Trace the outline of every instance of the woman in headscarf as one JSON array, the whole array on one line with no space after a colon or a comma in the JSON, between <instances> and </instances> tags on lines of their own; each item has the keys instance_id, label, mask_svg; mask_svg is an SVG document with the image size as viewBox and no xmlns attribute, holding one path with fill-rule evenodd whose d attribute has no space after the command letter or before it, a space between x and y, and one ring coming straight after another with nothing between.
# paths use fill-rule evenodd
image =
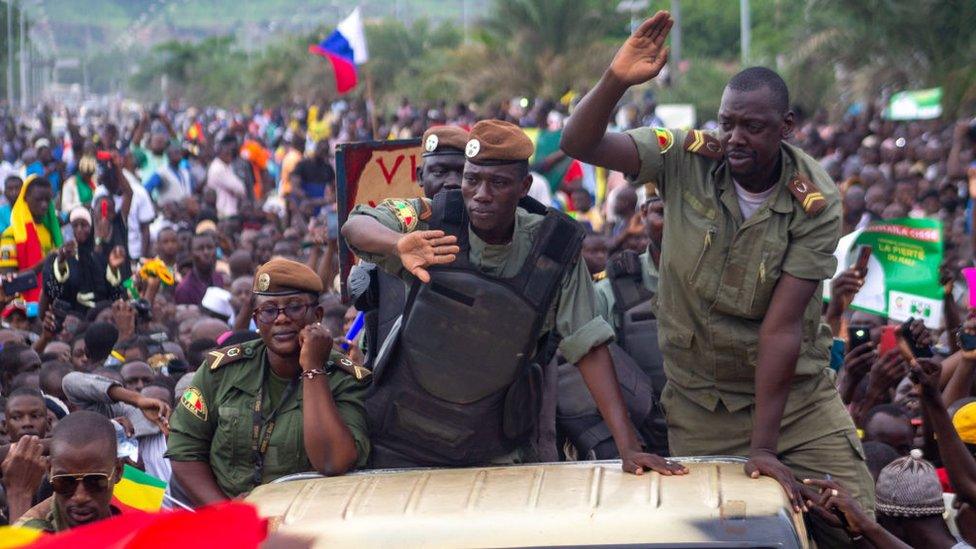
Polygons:
<instances>
[{"instance_id":1,"label":"woman in headscarf","mask_svg":"<svg viewBox=\"0 0 976 549\"><path fill-rule=\"evenodd\" d=\"M62 245L62 237L53 202L53 193L51 183L43 177L32 175L26 178L11 212L11 224L0 236L0 271L8 273L33 271L40 277L44 261L49 253ZM41 279L36 288L21 292L26 303L39 303Z\"/></svg>"},{"instance_id":2,"label":"woman in headscarf","mask_svg":"<svg viewBox=\"0 0 976 549\"><path fill-rule=\"evenodd\" d=\"M70 211L69 218L75 239L60 249L55 257L45 268L45 289L54 304L58 300L64 301L62 308L67 308L83 317L96 303L107 300L112 301L124 297L125 289L122 285L123 278L120 268L127 260L124 250L117 246L106 257L100 253L95 245L92 228L92 215L86 207L79 206Z\"/></svg>"}]
</instances>

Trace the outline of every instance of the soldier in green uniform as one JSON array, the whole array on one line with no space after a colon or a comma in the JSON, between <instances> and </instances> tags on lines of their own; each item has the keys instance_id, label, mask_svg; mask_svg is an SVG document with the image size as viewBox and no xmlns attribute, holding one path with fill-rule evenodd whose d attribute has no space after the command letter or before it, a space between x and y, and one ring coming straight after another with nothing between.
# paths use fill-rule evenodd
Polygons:
<instances>
[{"instance_id":1,"label":"soldier in green uniform","mask_svg":"<svg viewBox=\"0 0 976 549\"><path fill-rule=\"evenodd\" d=\"M324 475L338 475L366 463L369 450L363 401L370 372L333 349L332 335L321 324L323 310L317 300L323 289L321 280L307 265L277 257L261 266L255 274L253 290L253 313L261 337L257 340L212 351L180 398L172 419L167 457L171 460L175 478L198 506L238 496L281 476L315 469Z\"/></svg>"},{"instance_id":2,"label":"soldier in green uniform","mask_svg":"<svg viewBox=\"0 0 976 549\"><path fill-rule=\"evenodd\" d=\"M374 382L367 402L374 467L457 466L533 460L524 452L527 435L537 426L539 389L549 333L560 335L559 349L568 361L577 364L608 425L622 457L624 470L638 474L648 468L667 474L686 472L681 465L644 452L627 417L606 345L614 334L597 312L592 283L579 254L582 233L577 223L554 211L533 213L518 205L530 186L527 160L534 151L530 140L514 125L493 119L475 124L465 147L466 162L460 190L439 192L434 199L388 200L375 207L357 206L341 232L358 255L411 282L412 287L401 325L389 337L374 370Z\"/></svg>"},{"instance_id":3,"label":"soldier in green uniform","mask_svg":"<svg viewBox=\"0 0 976 549\"><path fill-rule=\"evenodd\" d=\"M797 510L804 507L804 493L796 479L833 477L870 510L875 506L873 485L854 426L835 389L829 366L830 331L821 322L821 282L836 269L833 256L841 226L841 205L835 184L814 159L784 141L792 132L794 120L785 83L770 69L748 68L731 79L722 96L717 136L705 132L642 128L624 134L604 132L610 115L626 88L654 78L668 59L664 42L673 21L661 11L641 25L619 50L606 73L579 105L563 132L562 147L573 158L630 174L635 183L655 182L665 204L665 227L660 268L658 308L659 336L668 383L662 398L667 418L671 450L675 455L720 454L747 456L746 472L752 476L767 475L781 482ZM814 527L815 536L836 536L838 530ZM820 537L828 546L846 539Z\"/></svg>"},{"instance_id":4,"label":"soldier in green uniform","mask_svg":"<svg viewBox=\"0 0 976 549\"><path fill-rule=\"evenodd\" d=\"M663 214L664 206L659 196L655 194L649 194L640 208L645 230L649 242L648 249L639 255L635 254L636 261L633 269L628 269L628 273L619 273L621 277L625 276L639 280L639 284L647 296L653 296L657 291L659 275L658 269L661 253L661 244L663 237ZM613 283L612 269L596 274L595 287L599 312L611 325L618 334L624 325L621 312L615 312L617 301ZM620 253L630 255L627 250Z\"/></svg>"},{"instance_id":5,"label":"soldier in green uniform","mask_svg":"<svg viewBox=\"0 0 976 549\"><path fill-rule=\"evenodd\" d=\"M406 295L406 287L402 280L368 262L360 262L351 269L348 281L351 296L357 309L365 312L364 338L366 353L365 367L372 369L379 348L402 313ZM465 162L464 149L468 140L468 131L460 127L439 125L429 128L421 139L422 148L421 163L416 169L416 178L426 198L431 199L443 190L459 189Z\"/></svg>"}]
</instances>

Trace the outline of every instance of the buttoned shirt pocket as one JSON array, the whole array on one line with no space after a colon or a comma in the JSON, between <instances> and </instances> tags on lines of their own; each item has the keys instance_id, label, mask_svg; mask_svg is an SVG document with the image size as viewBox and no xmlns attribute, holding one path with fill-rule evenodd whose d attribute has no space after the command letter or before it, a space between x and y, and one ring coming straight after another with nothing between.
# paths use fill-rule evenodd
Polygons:
<instances>
[{"instance_id":1,"label":"buttoned shirt pocket","mask_svg":"<svg viewBox=\"0 0 976 549\"><path fill-rule=\"evenodd\" d=\"M749 303L748 318L762 318L768 309L775 288L782 274L781 268L788 243L788 237L785 231L777 231L773 224L770 224L761 249L757 255L759 260L755 268L755 275L747 286L752 294L746 302Z\"/></svg>"},{"instance_id":2,"label":"buttoned shirt pocket","mask_svg":"<svg viewBox=\"0 0 976 549\"><path fill-rule=\"evenodd\" d=\"M228 484L236 486L243 484L248 484L253 475L253 461L251 457L250 410L241 403L232 402L221 404L218 408L219 419L212 444L212 464L217 468L218 464L230 478Z\"/></svg>"}]
</instances>

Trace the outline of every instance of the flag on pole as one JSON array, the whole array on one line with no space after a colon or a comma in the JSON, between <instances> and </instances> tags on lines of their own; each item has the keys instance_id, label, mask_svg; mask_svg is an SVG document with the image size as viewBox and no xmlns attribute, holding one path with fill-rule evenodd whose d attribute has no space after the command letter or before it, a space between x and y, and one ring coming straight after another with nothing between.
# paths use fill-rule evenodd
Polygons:
<instances>
[{"instance_id":1,"label":"flag on pole","mask_svg":"<svg viewBox=\"0 0 976 549\"><path fill-rule=\"evenodd\" d=\"M359 8L357 6L350 15L339 23L335 31L318 44L309 45L308 52L326 57L331 63L335 73L336 85L338 93L346 93L358 84L358 76L356 66L365 63L368 59L368 51Z\"/></svg>"},{"instance_id":2,"label":"flag on pole","mask_svg":"<svg viewBox=\"0 0 976 549\"><path fill-rule=\"evenodd\" d=\"M126 464L120 481L115 485L113 495L115 504L124 510L129 509L136 509L148 512L157 512L161 508L167 484L163 481Z\"/></svg>"}]
</instances>

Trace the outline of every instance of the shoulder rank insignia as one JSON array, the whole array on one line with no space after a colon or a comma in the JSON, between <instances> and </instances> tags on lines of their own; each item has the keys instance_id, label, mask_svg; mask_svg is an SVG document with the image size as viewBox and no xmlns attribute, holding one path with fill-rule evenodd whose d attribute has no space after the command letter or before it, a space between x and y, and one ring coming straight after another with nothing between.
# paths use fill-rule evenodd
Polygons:
<instances>
[{"instance_id":1,"label":"shoulder rank insignia","mask_svg":"<svg viewBox=\"0 0 976 549\"><path fill-rule=\"evenodd\" d=\"M366 383L370 380L372 373L369 369L355 362L347 356L340 353L334 353L330 361L330 365L343 371L352 376L358 381L362 383Z\"/></svg>"},{"instance_id":2,"label":"shoulder rank insignia","mask_svg":"<svg viewBox=\"0 0 976 549\"><path fill-rule=\"evenodd\" d=\"M718 160L722 158L724 152L720 141L715 137L700 130L690 130L687 134L683 145L684 149L689 152L701 155L714 160Z\"/></svg>"},{"instance_id":3,"label":"shoulder rank insignia","mask_svg":"<svg viewBox=\"0 0 976 549\"><path fill-rule=\"evenodd\" d=\"M205 360L205 366L209 366L211 371L216 370L222 366L253 357L255 353L253 346L246 345L236 345L210 351Z\"/></svg>"},{"instance_id":4,"label":"shoulder rank insignia","mask_svg":"<svg viewBox=\"0 0 976 549\"><path fill-rule=\"evenodd\" d=\"M796 173L787 185L791 193L800 204L804 211L809 216L816 216L822 212L828 205L824 196L812 181L800 173Z\"/></svg>"},{"instance_id":5,"label":"shoulder rank insignia","mask_svg":"<svg viewBox=\"0 0 976 549\"><path fill-rule=\"evenodd\" d=\"M180 404L194 416L202 421L207 421L208 412L206 403L200 390L194 386L190 386L183 393L180 400Z\"/></svg>"}]
</instances>

